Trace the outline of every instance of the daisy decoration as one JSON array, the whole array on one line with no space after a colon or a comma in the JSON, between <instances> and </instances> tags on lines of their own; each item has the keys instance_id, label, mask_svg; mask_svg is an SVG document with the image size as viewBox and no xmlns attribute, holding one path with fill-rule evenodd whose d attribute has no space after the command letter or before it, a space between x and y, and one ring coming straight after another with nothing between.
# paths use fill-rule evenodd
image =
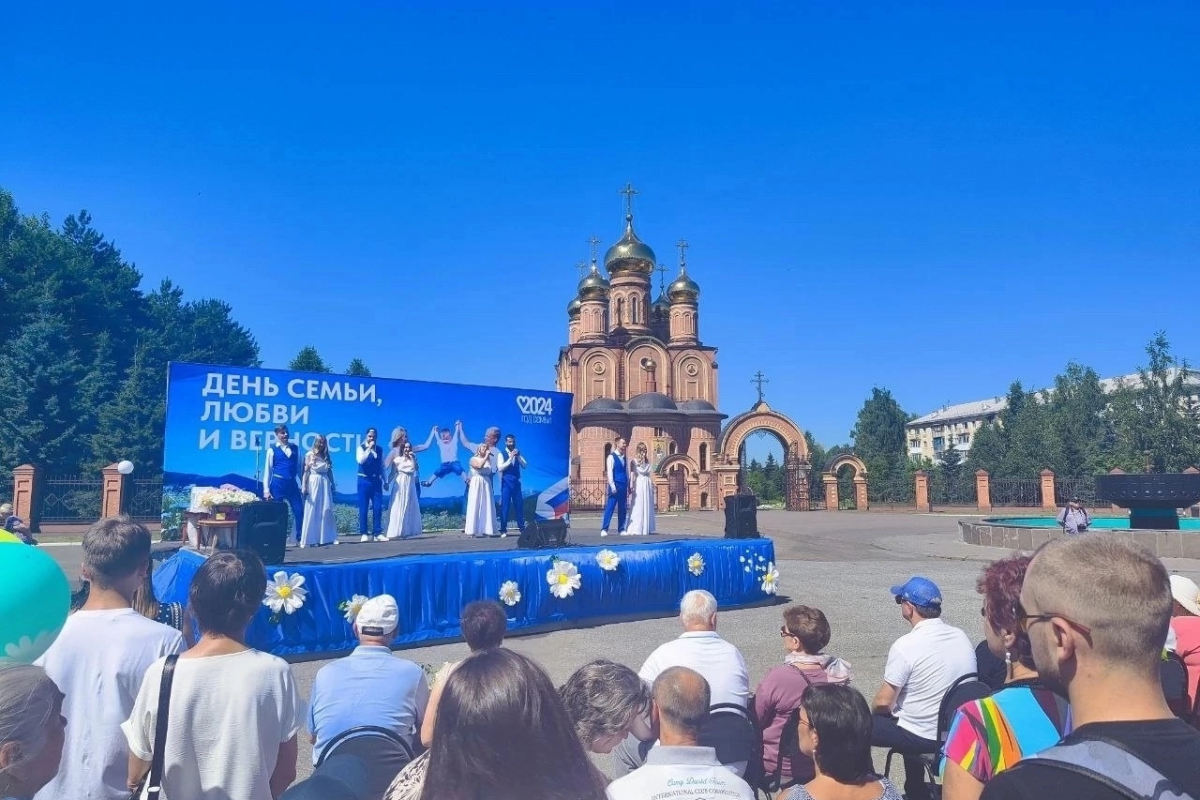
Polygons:
<instances>
[{"instance_id":1,"label":"daisy decoration","mask_svg":"<svg viewBox=\"0 0 1200 800\"><path fill-rule=\"evenodd\" d=\"M499 591L499 599L507 606L514 606L520 602L522 596L518 585L515 581L509 580L502 584Z\"/></svg>"},{"instance_id":2,"label":"daisy decoration","mask_svg":"<svg viewBox=\"0 0 1200 800\"><path fill-rule=\"evenodd\" d=\"M338 607L343 612L347 622L353 624L364 603L369 599L365 595L355 594L351 599L341 602Z\"/></svg>"},{"instance_id":3,"label":"daisy decoration","mask_svg":"<svg viewBox=\"0 0 1200 800\"><path fill-rule=\"evenodd\" d=\"M275 616L281 613L292 614L304 605L307 591L303 586L305 579L302 575L297 574L289 575L283 571L277 571L268 583L263 601L263 605L267 606Z\"/></svg>"},{"instance_id":4,"label":"daisy decoration","mask_svg":"<svg viewBox=\"0 0 1200 800\"><path fill-rule=\"evenodd\" d=\"M546 575L551 594L560 599L569 598L581 585L581 577L575 564L562 560L555 560Z\"/></svg>"},{"instance_id":5,"label":"daisy decoration","mask_svg":"<svg viewBox=\"0 0 1200 800\"><path fill-rule=\"evenodd\" d=\"M601 569L607 571L615 571L620 562L620 557L613 551L609 549L603 549L597 553L596 560Z\"/></svg>"},{"instance_id":6,"label":"daisy decoration","mask_svg":"<svg viewBox=\"0 0 1200 800\"><path fill-rule=\"evenodd\" d=\"M773 562L769 562L765 571L762 577L761 589L765 594L773 595L777 593L779 578L779 572Z\"/></svg>"},{"instance_id":7,"label":"daisy decoration","mask_svg":"<svg viewBox=\"0 0 1200 800\"><path fill-rule=\"evenodd\" d=\"M697 552L687 559L687 565L689 572L695 576L699 576L704 572L705 564L703 557Z\"/></svg>"}]
</instances>

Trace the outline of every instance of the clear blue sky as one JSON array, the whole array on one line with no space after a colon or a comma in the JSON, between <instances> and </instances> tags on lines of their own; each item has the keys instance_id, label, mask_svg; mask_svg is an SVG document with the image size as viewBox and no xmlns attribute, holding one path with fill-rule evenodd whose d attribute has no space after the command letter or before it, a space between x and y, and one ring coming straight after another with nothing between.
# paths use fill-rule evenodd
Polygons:
<instances>
[{"instance_id":1,"label":"clear blue sky","mask_svg":"<svg viewBox=\"0 0 1200 800\"><path fill-rule=\"evenodd\" d=\"M1133 370L1155 329L1166 328L1177 353L1200 360L1197 284L1200 233L1200 6L1194 3L952 3L428 3L424 9L405 3L18 3L6 8L1 52L0 180L26 212L61 217L84 207L153 285L168 275L193 296L220 296L257 335L266 366L280 367L309 342L339 368L358 355L380 376L548 388L587 238L596 233L608 245L621 233L620 185L637 185L637 230L672 267L677 238L688 238L690 273L702 285L701 337L720 348L721 407L732 415L751 405L755 370L768 374L767 399L828 445L844 441L872 385L887 386L910 412L1002 393L1013 378L1045 386L1070 358L1092 365L1105 377Z\"/></svg>"}]
</instances>

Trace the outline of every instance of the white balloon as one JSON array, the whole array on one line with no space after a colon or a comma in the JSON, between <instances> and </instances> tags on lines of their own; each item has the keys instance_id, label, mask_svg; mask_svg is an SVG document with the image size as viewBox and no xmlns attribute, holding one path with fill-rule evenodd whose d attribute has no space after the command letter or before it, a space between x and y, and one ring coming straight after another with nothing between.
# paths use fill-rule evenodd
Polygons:
<instances>
[{"instance_id":1,"label":"white balloon","mask_svg":"<svg viewBox=\"0 0 1200 800\"><path fill-rule=\"evenodd\" d=\"M132 462L128 460L122 460L117 465L117 470L120 475L130 475L134 470L134 466Z\"/></svg>"}]
</instances>

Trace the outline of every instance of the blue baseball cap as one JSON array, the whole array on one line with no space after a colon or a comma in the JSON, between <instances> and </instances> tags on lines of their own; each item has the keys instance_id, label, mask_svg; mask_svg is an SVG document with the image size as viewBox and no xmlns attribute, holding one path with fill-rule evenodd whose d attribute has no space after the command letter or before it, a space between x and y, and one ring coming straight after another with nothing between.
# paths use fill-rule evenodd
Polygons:
<instances>
[{"instance_id":1,"label":"blue baseball cap","mask_svg":"<svg viewBox=\"0 0 1200 800\"><path fill-rule=\"evenodd\" d=\"M940 607L942 602L941 592L936 584L927 578L920 576L914 576L901 586L892 586L890 590L892 595L896 597L898 602L902 600L923 608Z\"/></svg>"}]
</instances>

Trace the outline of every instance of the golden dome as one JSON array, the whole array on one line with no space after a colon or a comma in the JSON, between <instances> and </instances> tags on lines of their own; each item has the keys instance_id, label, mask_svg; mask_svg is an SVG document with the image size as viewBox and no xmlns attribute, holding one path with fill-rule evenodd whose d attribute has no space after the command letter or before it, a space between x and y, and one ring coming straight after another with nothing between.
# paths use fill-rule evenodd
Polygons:
<instances>
[{"instance_id":1,"label":"golden dome","mask_svg":"<svg viewBox=\"0 0 1200 800\"><path fill-rule=\"evenodd\" d=\"M626 215L627 228L620 240L608 249L603 260L610 275L625 271L639 272L649 276L654 271L656 260L653 250L639 239L633 229L631 213Z\"/></svg>"},{"instance_id":2,"label":"golden dome","mask_svg":"<svg viewBox=\"0 0 1200 800\"><path fill-rule=\"evenodd\" d=\"M580 316L582 308L582 303L578 296L577 296L568 303L567 310L569 318L574 319L578 318Z\"/></svg>"},{"instance_id":3,"label":"golden dome","mask_svg":"<svg viewBox=\"0 0 1200 800\"><path fill-rule=\"evenodd\" d=\"M685 267L681 266L680 274L667 288L667 294L671 303L686 302L694 302L699 298L700 288L688 275Z\"/></svg>"},{"instance_id":4,"label":"golden dome","mask_svg":"<svg viewBox=\"0 0 1200 800\"><path fill-rule=\"evenodd\" d=\"M595 262L593 261L590 272L579 282L577 300L600 299L607 298L610 288L609 282L599 271Z\"/></svg>"}]
</instances>

